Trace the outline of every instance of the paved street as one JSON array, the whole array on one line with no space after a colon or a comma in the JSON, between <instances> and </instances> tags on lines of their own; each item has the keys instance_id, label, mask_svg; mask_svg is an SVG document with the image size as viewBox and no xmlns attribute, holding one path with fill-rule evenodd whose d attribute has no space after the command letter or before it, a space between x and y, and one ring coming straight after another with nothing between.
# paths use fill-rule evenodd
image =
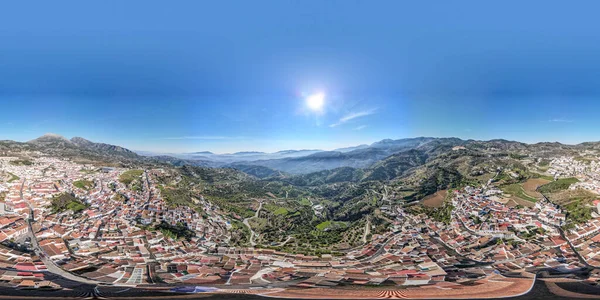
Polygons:
<instances>
[{"instance_id":1,"label":"paved street","mask_svg":"<svg viewBox=\"0 0 600 300\"><path fill-rule=\"evenodd\" d=\"M40 257L40 258L45 265L48 271L61 276L68 279L82 283L89 284L97 284L101 282L92 280L82 277L78 276L64 270L58 266L50 259L47 256L39 245L39 244L33 230L32 223L35 222L33 208L29 202L25 202L28 204L31 211L30 217L27 222L29 228L28 229L27 235L31 240L32 245L35 251ZM21 200L23 200L23 189L25 185L25 180L23 180L22 185L20 191Z\"/></svg>"}]
</instances>

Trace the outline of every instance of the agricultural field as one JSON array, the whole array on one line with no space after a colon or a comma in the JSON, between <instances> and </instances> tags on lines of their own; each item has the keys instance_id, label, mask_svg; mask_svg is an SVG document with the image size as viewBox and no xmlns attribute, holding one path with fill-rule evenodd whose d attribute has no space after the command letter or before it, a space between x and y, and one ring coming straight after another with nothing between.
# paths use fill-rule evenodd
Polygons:
<instances>
[{"instance_id":1,"label":"agricultural field","mask_svg":"<svg viewBox=\"0 0 600 300\"><path fill-rule=\"evenodd\" d=\"M506 194L510 195L514 197L522 199L527 201L534 202L538 201L539 199L535 197L533 197L526 193L524 187L521 183L515 183L513 184L512 184L501 186L501 190Z\"/></svg>"},{"instance_id":2,"label":"agricultural field","mask_svg":"<svg viewBox=\"0 0 600 300\"><path fill-rule=\"evenodd\" d=\"M291 208L277 205L273 204L265 204L267 205L263 205L263 208L268 211L278 216L281 215L286 215L289 213L293 213L293 211Z\"/></svg>"},{"instance_id":3,"label":"agricultural field","mask_svg":"<svg viewBox=\"0 0 600 300\"><path fill-rule=\"evenodd\" d=\"M332 229L342 228L346 228L347 226L347 224L343 222L331 221L324 221L316 226L317 229L321 231L324 231Z\"/></svg>"},{"instance_id":4,"label":"agricultural field","mask_svg":"<svg viewBox=\"0 0 600 300\"><path fill-rule=\"evenodd\" d=\"M566 206L573 203L580 202L585 204L589 203L600 196L582 189L577 189L575 190L566 190L554 193L547 194L548 199L554 203L562 206Z\"/></svg>"},{"instance_id":5,"label":"agricultural field","mask_svg":"<svg viewBox=\"0 0 600 300\"><path fill-rule=\"evenodd\" d=\"M534 207L535 205L535 203L531 201L522 199L518 197L514 196L512 196L508 202L506 204L507 206L512 207L519 205L525 207Z\"/></svg>"},{"instance_id":6,"label":"agricultural field","mask_svg":"<svg viewBox=\"0 0 600 300\"><path fill-rule=\"evenodd\" d=\"M448 193L448 190L442 190L437 192L432 195L428 196L423 199L423 205L429 207L441 207Z\"/></svg>"},{"instance_id":7,"label":"agricultural field","mask_svg":"<svg viewBox=\"0 0 600 300\"><path fill-rule=\"evenodd\" d=\"M537 199L541 199L542 198L542 194L537 191L537 188L550 182L551 181L543 178L531 178L522 184L522 186L524 191L526 195L533 197Z\"/></svg>"}]
</instances>

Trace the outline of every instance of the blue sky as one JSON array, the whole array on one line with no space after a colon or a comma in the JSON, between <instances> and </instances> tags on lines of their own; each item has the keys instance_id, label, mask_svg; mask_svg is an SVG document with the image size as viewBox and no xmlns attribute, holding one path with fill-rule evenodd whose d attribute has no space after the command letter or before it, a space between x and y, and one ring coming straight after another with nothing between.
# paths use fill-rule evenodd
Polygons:
<instances>
[{"instance_id":1,"label":"blue sky","mask_svg":"<svg viewBox=\"0 0 600 300\"><path fill-rule=\"evenodd\" d=\"M498 4L487 1L271 1L194 1L160 2L151 1L47 2L3 4L0 19L0 138L26 141L48 132L122 145L132 149L177 152L202 151L229 152L247 150L274 151L285 149L330 149L391 138L426 136L484 139L503 138L527 142L558 141L569 143L600 140L600 100L600 25L597 2L507 1ZM325 93L324 107L318 111L307 109L306 97L319 92Z\"/></svg>"}]
</instances>

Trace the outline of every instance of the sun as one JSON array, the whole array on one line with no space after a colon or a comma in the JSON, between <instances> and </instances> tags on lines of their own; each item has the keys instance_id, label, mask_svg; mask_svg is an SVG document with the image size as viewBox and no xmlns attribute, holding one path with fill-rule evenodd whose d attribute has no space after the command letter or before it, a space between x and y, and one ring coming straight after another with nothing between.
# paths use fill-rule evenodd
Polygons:
<instances>
[{"instance_id":1,"label":"sun","mask_svg":"<svg viewBox=\"0 0 600 300\"><path fill-rule=\"evenodd\" d=\"M324 105L325 95L324 93L317 93L311 95L306 98L306 103L309 109L318 112L322 111Z\"/></svg>"}]
</instances>

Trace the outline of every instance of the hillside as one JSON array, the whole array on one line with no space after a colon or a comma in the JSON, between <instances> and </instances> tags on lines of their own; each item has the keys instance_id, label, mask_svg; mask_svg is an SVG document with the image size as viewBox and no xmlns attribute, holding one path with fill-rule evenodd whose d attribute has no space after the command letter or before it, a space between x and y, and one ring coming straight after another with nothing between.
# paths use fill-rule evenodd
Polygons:
<instances>
[{"instance_id":1,"label":"hillside","mask_svg":"<svg viewBox=\"0 0 600 300\"><path fill-rule=\"evenodd\" d=\"M73 137L70 141L74 144L82 148L89 149L87 150L93 151L107 155L114 155L133 158L139 158L137 154L125 148L118 146L102 143L95 143L80 137Z\"/></svg>"},{"instance_id":2,"label":"hillside","mask_svg":"<svg viewBox=\"0 0 600 300\"><path fill-rule=\"evenodd\" d=\"M542 172L548 158L593 150L596 144L566 145L551 143L527 144L503 140L479 141L450 138L422 138L395 140L385 140L366 146L351 147L340 151L321 151L302 156L278 159L250 161L223 165L213 160L184 159L171 156L143 157L119 146L92 142L82 138L67 139L56 135L46 135L26 143L0 141L0 153L18 157L14 162L28 161L27 156L39 152L48 155L96 164L113 164L127 166L131 171L122 174L120 181L133 190L140 190L142 169L159 167L166 173L155 178L163 197L171 207L188 206L202 211L199 198L219 206L227 216L239 222L256 214L259 201L264 203L263 209L251 223L258 236L255 241L262 244L281 243L286 236L294 235L295 239L285 244L288 251L311 253L316 250L337 251L339 247L357 246L360 242L360 234L367 221L375 226L373 230L383 230L387 221L380 214L381 207L387 205L405 205L417 203L428 196L467 185L478 186L490 182L509 192L516 201L536 201L535 197L524 195L526 191L532 192L529 186L521 191L527 179L537 178L536 172ZM247 227L237 223L231 241L241 245L247 243ZM563 203L578 216L588 212L584 208L568 202ZM229 154L229 157L249 157L266 154L253 152ZM296 155L300 152L290 150L283 153ZM207 158L216 154L199 153ZM542 190L551 189L553 185L548 185ZM90 188L82 184L82 189ZM550 196L563 195L555 193Z\"/></svg>"}]
</instances>

